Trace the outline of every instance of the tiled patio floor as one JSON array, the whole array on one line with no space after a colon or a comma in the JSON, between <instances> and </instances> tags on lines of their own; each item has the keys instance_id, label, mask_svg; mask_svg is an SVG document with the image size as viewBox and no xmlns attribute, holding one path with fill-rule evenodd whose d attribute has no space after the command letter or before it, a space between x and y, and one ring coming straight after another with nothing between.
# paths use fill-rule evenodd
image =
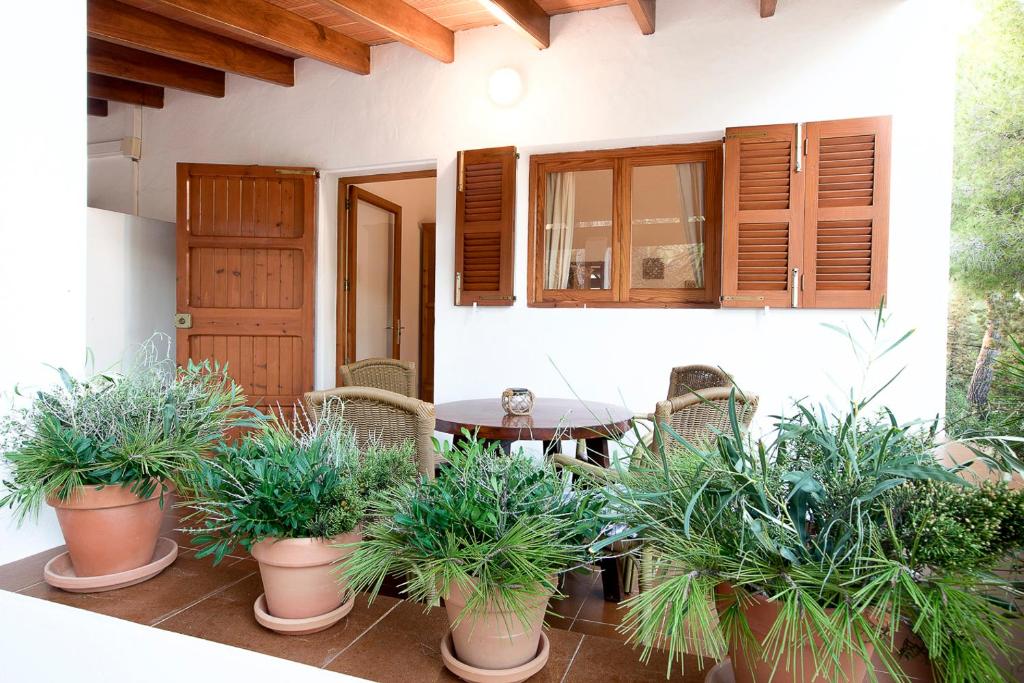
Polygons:
<instances>
[{"instance_id":1,"label":"tiled patio floor","mask_svg":"<svg viewBox=\"0 0 1024 683\"><path fill-rule=\"evenodd\" d=\"M262 590L257 564L247 557L228 558L215 568L209 559L197 560L181 538L178 559L159 576L143 584L107 593L75 594L55 589L42 582L42 567L48 559L64 549L55 549L0 567L0 588L139 623L377 681L457 681L442 666L438 646L447 626L443 608L424 612L422 605L383 595L368 606L365 596L359 596L353 611L334 628L306 636L282 636L260 627L253 618L252 605ZM665 681L666 657L656 653L646 667L638 661L638 652L623 643L623 637L614 630L621 614L616 605L604 602L599 573L570 575L565 583L567 598L551 605L555 615L549 615L551 655L546 668L530 680L539 683L576 682ZM687 663L685 677L676 671L671 680L698 683L705 675L693 657Z\"/></svg>"}]
</instances>

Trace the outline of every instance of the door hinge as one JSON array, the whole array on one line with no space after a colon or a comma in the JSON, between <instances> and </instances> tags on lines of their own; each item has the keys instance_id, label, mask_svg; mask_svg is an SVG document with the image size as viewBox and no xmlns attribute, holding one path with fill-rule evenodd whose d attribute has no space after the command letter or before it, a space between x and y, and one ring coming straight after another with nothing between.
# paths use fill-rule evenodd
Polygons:
<instances>
[{"instance_id":1,"label":"door hinge","mask_svg":"<svg viewBox=\"0 0 1024 683\"><path fill-rule=\"evenodd\" d=\"M461 305L462 283L462 276L461 272L456 272L455 277L455 305L457 306Z\"/></svg>"},{"instance_id":2,"label":"door hinge","mask_svg":"<svg viewBox=\"0 0 1024 683\"><path fill-rule=\"evenodd\" d=\"M720 297L722 302L731 301L757 301L762 302L765 300L765 296L761 295L724 295Z\"/></svg>"},{"instance_id":3,"label":"door hinge","mask_svg":"<svg viewBox=\"0 0 1024 683\"><path fill-rule=\"evenodd\" d=\"M795 164L795 171L798 173L802 172L803 168L804 145L803 130L803 124L797 122L796 127L796 136L795 141L796 145Z\"/></svg>"},{"instance_id":4,"label":"door hinge","mask_svg":"<svg viewBox=\"0 0 1024 683\"><path fill-rule=\"evenodd\" d=\"M464 191L464 176L465 172L464 159L464 152L460 150L457 154L457 191L460 192Z\"/></svg>"},{"instance_id":5,"label":"door hinge","mask_svg":"<svg viewBox=\"0 0 1024 683\"><path fill-rule=\"evenodd\" d=\"M350 210L351 208L351 199L347 197L345 199L344 206L345 210Z\"/></svg>"},{"instance_id":6,"label":"door hinge","mask_svg":"<svg viewBox=\"0 0 1024 683\"><path fill-rule=\"evenodd\" d=\"M799 308L800 275L800 269L795 266L792 270L791 301L792 308Z\"/></svg>"},{"instance_id":7,"label":"door hinge","mask_svg":"<svg viewBox=\"0 0 1024 683\"><path fill-rule=\"evenodd\" d=\"M477 297L479 300L494 301L515 301L515 296L495 296L481 295Z\"/></svg>"},{"instance_id":8,"label":"door hinge","mask_svg":"<svg viewBox=\"0 0 1024 683\"><path fill-rule=\"evenodd\" d=\"M350 288L349 278L344 278L343 283L343 291L348 292Z\"/></svg>"},{"instance_id":9,"label":"door hinge","mask_svg":"<svg viewBox=\"0 0 1024 683\"><path fill-rule=\"evenodd\" d=\"M183 329L188 329L193 327L192 316L190 313L176 313L174 323L176 328Z\"/></svg>"}]
</instances>

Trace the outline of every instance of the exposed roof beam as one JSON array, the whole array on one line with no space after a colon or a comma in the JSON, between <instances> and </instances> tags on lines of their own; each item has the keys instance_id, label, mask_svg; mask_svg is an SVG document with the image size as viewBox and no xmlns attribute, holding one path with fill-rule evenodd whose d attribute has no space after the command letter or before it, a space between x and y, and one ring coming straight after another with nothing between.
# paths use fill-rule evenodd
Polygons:
<instances>
[{"instance_id":1,"label":"exposed roof beam","mask_svg":"<svg viewBox=\"0 0 1024 683\"><path fill-rule=\"evenodd\" d=\"M167 87L214 97L223 97L225 90L225 76L223 72L102 41L89 37L87 66L88 72Z\"/></svg>"},{"instance_id":2,"label":"exposed roof beam","mask_svg":"<svg viewBox=\"0 0 1024 683\"><path fill-rule=\"evenodd\" d=\"M766 18L774 16L777 4L777 0L760 0L760 14L761 18Z\"/></svg>"},{"instance_id":3,"label":"exposed roof beam","mask_svg":"<svg viewBox=\"0 0 1024 683\"><path fill-rule=\"evenodd\" d=\"M640 28L641 32L645 35L653 34L655 30L655 0L627 0L627 4Z\"/></svg>"},{"instance_id":4,"label":"exposed roof beam","mask_svg":"<svg viewBox=\"0 0 1024 683\"><path fill-rule=\"evenodd\" d=\"M108 114L108 102L105 100L89 97L87 100L87 112L89 116L106 117Z\"/></svg>"},{"instance_id":5,"label":"exposed roof beam","mask_svg":"<svg viewBox=\"0 0 1024 683\"><path fill-rule=\"evenodd\" d=\"M271 50L278 50L294 56L308 57L359 74L368 74L370 70L370 49L368 45L264 0L129 0L125 0L130 4L162 15L168 18L220 33L229 34L245 42L257 43Z\"/></svg>"},{"instance_id":6,"label":"exposed roof beam","mask_svg":"<svg viewBox=\"0 0 1024 683\"><path fill-rule=\"evenodd\" d=\"M104 100L111 100L131 104L135 104L155 108L163 108L164 92L162 87L139 83L97 74L89 74L87 83L88 97Z\"/></svg>"},{"instance_id":7,"label":"exposed roof beam","mask_svg":"<svg viewBox=\"0 0 1024 683\"><path fill-rule=\"evenodd\" d=\"M500 21L524 34L539 49L547 48L550 44L550 16L533 0L479 0Z\"/></svg>"},{"instance_id":8,"label":"exposed roof beam","mask_svg":"<svg viewBox=\"0 0 1024 683\"><path fill-rule=\"evenodd\" d=\"M454 62L454 32L408 4L403 0L318 0L319 4L329 8L339 10L360 21L371 24L388 33L397 40L445 63Z\"/></svg>"},{"instance_id":9,"label":"exposed roof beam","mask_svg":"<svg viewBox=\"0 0 1024 683\"><path fill-rule=\"evenodd\" d=\"M147 12L110 0L89 0L87 12L88 35L98 39L180 60L287 86L294 85L293 59Z\"/></svg>"}]
</instances>

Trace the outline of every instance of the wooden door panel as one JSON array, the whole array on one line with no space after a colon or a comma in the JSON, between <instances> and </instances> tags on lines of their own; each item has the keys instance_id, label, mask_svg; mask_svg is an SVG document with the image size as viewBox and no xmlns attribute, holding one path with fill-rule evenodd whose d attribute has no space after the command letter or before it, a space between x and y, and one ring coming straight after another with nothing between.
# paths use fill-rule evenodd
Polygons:
<instances>
[{"instance_id":1,"label":"wooden door panel","mask_svg":"<svg viewBox=\"0 0 1024 683\"><path fill-rule=\"evenodd\" d=\"M313 344L316 178L314 169L200 164L178 164L178 313L191 314L191 327L177 329L177 362L208 359L227 365L230 376L244 388L250 404L264 410L282 408L287 415L303 393L313 389Z\"/></svg>"}]
</instances>

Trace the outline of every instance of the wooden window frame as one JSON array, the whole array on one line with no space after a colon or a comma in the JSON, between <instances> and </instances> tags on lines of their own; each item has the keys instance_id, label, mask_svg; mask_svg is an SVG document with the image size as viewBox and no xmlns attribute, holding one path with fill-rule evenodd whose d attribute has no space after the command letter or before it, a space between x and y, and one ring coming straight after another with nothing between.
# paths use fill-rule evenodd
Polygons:
<instances>
[{"instance_id":1,"label":"wooden window frame","mask_svg":"<svg viewBox=\"0 0 1024 683\"><path fill-rule=\"evenodd\" d=\"M533 155L530 160L528 272L528 307L675 308L720 308L721 280L721 248L723 151L721 141L693 143ZM705 286L702 290L671 288L631 288L631 194L632 172L635 167L701 162L705 164ZM544 265L543 240L545 185L548 172L612 170L612 255L610 276L612 285L608 290L550 290L543 287Z\"/></svg>"}]
</instances>

